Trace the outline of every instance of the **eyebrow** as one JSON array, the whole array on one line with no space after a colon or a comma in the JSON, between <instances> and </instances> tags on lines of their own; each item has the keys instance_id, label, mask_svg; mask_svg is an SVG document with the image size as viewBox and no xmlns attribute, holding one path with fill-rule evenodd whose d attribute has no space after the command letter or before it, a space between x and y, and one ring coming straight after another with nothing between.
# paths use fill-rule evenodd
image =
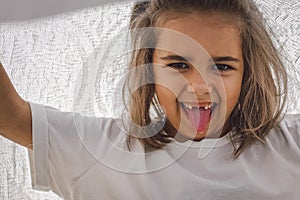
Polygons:
<instances>
[{"instance_id":1,"label":"eyebrow","mask_svg":"<svg viewBox=\"0 0 300 200\"><path fill-rule=\"evenodd\" d=\"M215 62L227 61L236 62L240 62L240 60L236 58L230 56L227 56L223 57L212 57L212 61Z\"/></svg>"},{"instance_id":2,"label":"eyebrow","mask_svg":"<svg viewBox=\"0 0 300 200\"><path fill-rule=\"evenodd\" d=\"M185 58L181 56L175 55L167 55L169 56L161 57L159 58L162 60L170 60L183 61L188 62L192 60L191 58Z\"/></svg>"},{"instance_id":3,"label":"eyebrow","mask_svg":"<svg viewBox=\"0 0 300 200\"><path fill-rule=\"evenodd\" d=\"M170 60L183 61L188 62L192 60L191 58L185 58L181 56L175 55L167 55L169 56L161 57L159 58L162 60ZM222 57L211 57L213 58L209 60L211 61L216 62L228 61L235 62L240 62L240 60L236 58L229 56L226 56Z\"/></svg>"}]
</instances>

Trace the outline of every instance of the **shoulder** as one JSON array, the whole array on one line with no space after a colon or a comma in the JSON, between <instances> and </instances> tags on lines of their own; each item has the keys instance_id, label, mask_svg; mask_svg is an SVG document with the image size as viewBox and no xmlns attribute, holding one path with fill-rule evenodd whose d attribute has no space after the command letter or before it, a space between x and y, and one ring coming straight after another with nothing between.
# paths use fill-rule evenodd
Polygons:
<instances>
[{"instance_id":1,"label":"shoulder","mask_svg":"<svg viewBox=\"0 0 300 200\"><path fill-rule=\"evenodd\" d=\"M124 144L124 133L121 127L119 120L111 118L102 118L87 116L78 113L70 112L63 112L54 108L37 104L31 103L33 123L32 128L33 132L33 151L30 155L33 187L40 190L51 190L63 197L67 197L71 186L78 180L90 169L99 162L103 163L103 156L109 151L118 145L120 146Z\"/></svg>"},{"instance_id":2,"label":"shoulder","mask_svg":"<svg viewBox=\"0 0 300 200\"><path fill-rule=\"evenodd\" d=\"M105 152L107 146L114 145L124 146L126 133L126 129L120 119L98 117L94 116L88 116L73 112L63 112L57 109L50 107L37 104L31 104L33 121L33 136L36 141L49 141L50 145L66 149L74 150L74 146L83 146L87 149L93 149L97 147L97 152Z\"/></svg>"},{"instance_id":3,"label":"shoulder","mask_svg":"<svg viewBox=\"0 0 300 200\"><path fill-rule=\"evenodd\" d=\"M285 115L283 119L280 124L282 126L280 127L285 127L291 129L299 131L300 129L300 114L291 114L289 115Z\"/></svg>"},{"instance_id":4,"label":"shoulder","mask_svg":"<svg viewBox=\"0 0 300 200\"><path fill-rule=\"evenodd\" d=\"M295 114L291 115L286 115L281 122L279 126L283 133L286 133L284 134L289 135L294 138L295 141L299 143L297 144L300 145L300 114Z\"/></svg>"},{"instance_id":5,"label":"shoulder","mask_svg":"<svg viewBox=\"0 0 300 200\"><path fill-rule=\"evenodd\" d=\"M69 132L87 132L85 131L91 132L95 130L97 131L101 130L107 132L116 132L120 131L120 126L121 128L123 124L120 119L101 117L82 114L77 112L63 111L59 110L59 109L48 106L36 104L31 103L33 114L36 118L40 120L41 118L45 120L51 127L61 130L65 129ZM71 129L75 128L76 130Z\"/></svg>"},{"instance_id":6,"label":"shoulder","mask_svg":"<svg viewBox=\"0 0 300 200\"><path fill-rule=\"evenodd\" d=\"M283 117L281 121L277 127L273 128L267 137L267 142L269 141L268 140L274 144L277 144L281 146L283 145L287 145L290 147L300 150L300 114L288 114Z\"/></svg>"}]
</instances>

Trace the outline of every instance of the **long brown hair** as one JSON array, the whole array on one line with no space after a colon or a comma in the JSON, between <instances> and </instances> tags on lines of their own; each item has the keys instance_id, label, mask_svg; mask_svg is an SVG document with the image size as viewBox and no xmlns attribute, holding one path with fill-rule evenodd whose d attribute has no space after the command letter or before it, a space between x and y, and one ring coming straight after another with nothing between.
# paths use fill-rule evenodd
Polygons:
<instances>
[{"instance_id":1,"label":"long brown hair","mask_svg":"<svg viewBox=\"0 0 300 200\"><path fill-rule=\"evenodd\" d=\"M130 28L132 35L133 51L129 69L133 69L143 65L151 65L154 48L140 48L149 46L149 42L154 42L150 38L152 34L147 33L135 32L135 30L147 27L155 27L162 20L173 13L188 13L197 12L208 15L214 12L224 14L228 14L235 17L240 33L244 63L244 74L239 101L240 105L233 110L229 119L230 125L236 129L230 138L234 148L233 156L236 158L247 148L256 141L264 142L266 136L272 128L278 125L281 118L286 100L287 84L287 77L286 72L278 52L275 47L271 39L263 17L254 3L250 0L150 0L136 3L133 8L130 24ZM153 83L153 73L150 66L145 70L137 71L132 78L127 79L126 84L127 89L139 85L143 85L132 92L128 107L132 122L142 127L149 125L151 121L149 109L153 101L155 91L154 84L140 84L146 82ZM171 136L167 134L162 129L156 134L138 138L146 149L160 149L172 140ZM132 126L129 130L127 141L128 146L130 147L131 138L141 134Z\"/></svg>"}]
</instances>

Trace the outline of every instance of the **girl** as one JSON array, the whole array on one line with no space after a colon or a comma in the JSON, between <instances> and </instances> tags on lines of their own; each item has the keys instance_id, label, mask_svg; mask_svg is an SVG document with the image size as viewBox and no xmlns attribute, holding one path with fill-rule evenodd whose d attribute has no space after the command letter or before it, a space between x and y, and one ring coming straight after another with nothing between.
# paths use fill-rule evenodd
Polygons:
<instances>
[{"instance_id":1,"label":"girl","mask_svg":"<svg viewBox=\"0 0 300 200\"><path fill-rule=\"evenodd\" d=\"M286 98L286 72L275 48L265 28L261 15L251 0L153 0L137 3L134 7L130 25L133 47L130 69L124 90L124 96L130 96L127 105L130 116L130 121L115 119L85 117L75 113L63 113L53 108L26 102L17 95L1 65L0 72L1 103L0 108L0 126L2 135L31 149L32 182L35 189L52 190L65 199L281 199L298 199L300 194L298 190L300 174L300 115L284 115L283 109Z\"/></svg>"}]
</instances>

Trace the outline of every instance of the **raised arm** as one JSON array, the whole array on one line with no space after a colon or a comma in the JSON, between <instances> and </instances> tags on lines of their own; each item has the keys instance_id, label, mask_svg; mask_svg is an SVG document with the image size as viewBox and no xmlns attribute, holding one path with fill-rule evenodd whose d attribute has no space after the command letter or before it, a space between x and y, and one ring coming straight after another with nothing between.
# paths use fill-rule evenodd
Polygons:
<instances>
[{"instance_id":1,"label":"raised arm","mask_svg":"<svg viewBox=\"0 0 300 200\"><path fill-rule=\"evenodd\" d=\"M30 108L29 103L25 101L18 95L1 63L0 64L0 135L5 137L12 141L22 145L28 148L32 149L31 116Z\"/></svg>"}]
</instances>

